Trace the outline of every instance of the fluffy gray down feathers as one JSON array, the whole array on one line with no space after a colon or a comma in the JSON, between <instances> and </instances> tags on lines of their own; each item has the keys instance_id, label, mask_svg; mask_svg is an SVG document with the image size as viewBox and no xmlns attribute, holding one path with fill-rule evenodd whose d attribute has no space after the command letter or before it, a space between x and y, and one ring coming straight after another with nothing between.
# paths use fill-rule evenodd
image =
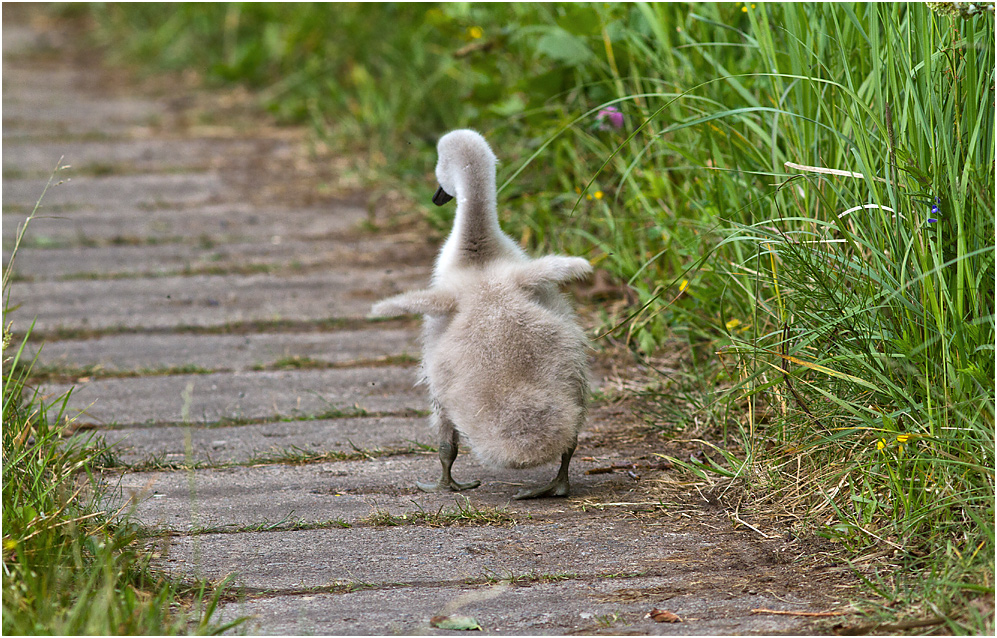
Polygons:
<instances>
[{"instance_id":1,"label":"fluffy gray down feathers","mask_svg":"<svg viewBox=\"0 0 997 638\"><path fill-rule=\"evenodd\" d=\"M424 314L422 374L439 416L452 422L482 463L499 467L527 468L555 461L566 451L573 448L585 418L588 389L588 344L569 301L557 286L589 275L592 268L586 259L554 255L532 260L499 228L495 203L495 157L484 138L472 130L459 130L446 134L438 144L439 159L436 171L441 188L458 200L454 227L437 260L430 288L389 298L373 306L373 315Z\"/></svg>"}]
</instances>

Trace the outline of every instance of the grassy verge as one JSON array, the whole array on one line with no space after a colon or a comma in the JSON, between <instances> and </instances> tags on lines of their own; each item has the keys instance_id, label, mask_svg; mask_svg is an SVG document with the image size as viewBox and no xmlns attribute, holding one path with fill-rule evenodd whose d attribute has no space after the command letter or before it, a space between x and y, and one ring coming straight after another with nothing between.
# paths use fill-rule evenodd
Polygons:
<instances>
[{"instance_id":1,"label":"grassy verge","mask_svg":"<svg viewBox=\"0 0 997 638\"><path fill-rule=\"evenodd\" d=\"M23 359L30 328L20 342L13 342L9 292L10 268L17 250L15 246L3 275L4 304L2 394L3 567L2 624L4 635L20 634L95 635L216 633L239 623L220 624L210 621L222 591L206 584L186 585L172 582L150 569L151 554L140 545L138 529L123 518L106 511L96 472L107 450L78 439L67 440L63 433L71 426L72 416L65 411L70 393L57 397L42 396L28 384L34 362ZM18 232L19 245L31 216Z\"/></svg>"},{"instance_id":2,"label":"grassy verge","mask_svg":"<svg viewBox=\"0 0 997 638\"><path fill-rule=\"evenodd\" d=\"M199 68L208 82L254 85L277 118L310 123L328 147L361 149L361 171L429 199L434 140L446 129L469 125L485 132L504 161L500 176L503 226L532 250L584 254L629 292L628 298L605 304L605 330L645 358L676 337L692 345L698 372L684 401L710 417L718 464L687 465L688 470L761 486L769 493L787 495L810 526L855 554L888 549L893 556L868 582L873 613L940 617L953 632L993 633L994 571L994 21L992 5L742 4L578 4L317 6L313 5L110 5L93 9L99 36L117 55L166 69ZM449 224L442 212L422 210L440 230ZM658 423L673 418L663 407Z\"/></svg>"}]
</instances>

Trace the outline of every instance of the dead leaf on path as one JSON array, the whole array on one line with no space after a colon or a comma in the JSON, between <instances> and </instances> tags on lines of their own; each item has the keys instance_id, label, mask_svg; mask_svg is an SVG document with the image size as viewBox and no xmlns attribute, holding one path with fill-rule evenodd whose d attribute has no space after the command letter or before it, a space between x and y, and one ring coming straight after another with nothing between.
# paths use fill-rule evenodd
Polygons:
<instances>
[{"instance_id":1,"label":"dead leaf on path","mask_svg":"<svg viewBox=\"0 0 997 638\"><path fill-rule=\"evenodd\" d=\"M644 618L650 618L656 622L663 623L676 623L683 622L681 618L672 612L655 608L646 614Z\"/></svg>"},{"instance_id":2,"label":"dead leaf on path","mask_svg":"<svg viewBox=\"0 0 997 638\"><path fill-rule=\"evenodd\" d=\"M469 630L484 630L475 618L464 616L435 616L430 619L431 626L442 629L471 631Z\"/></svg>"}]
</instances>

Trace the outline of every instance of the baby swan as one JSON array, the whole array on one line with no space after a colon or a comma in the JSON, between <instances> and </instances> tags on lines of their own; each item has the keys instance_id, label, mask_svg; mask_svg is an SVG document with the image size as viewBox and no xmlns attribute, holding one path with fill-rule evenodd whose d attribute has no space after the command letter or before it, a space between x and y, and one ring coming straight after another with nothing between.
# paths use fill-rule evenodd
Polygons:
<instances>
[{"instance_id":1,"label":"baby swan","mask_svg":"<svg viewBox=\"0 0 997 638\"><path fill-rule=\"evenodd\" d=\"M516 493L514 499L568 495L568 468L586 412L588 388L586 339L568 299L557 286L589 275L592 266L584 258L553 256L532 259L499 228L496 207L496 158L483 136L471 130L455 130L439 139L436 175L440 186L432 200L439 206L456 197L457 207L453 228L437 258L430 287L383 300L372 308L373 315L424 314L422 382L428 384L432 407L431 423L438 433L442 475L435 484L416 484L424 491L475 489L481 481L457 482L450 474L458 451L458 437L466 439L477 459L492 467L529 468L560 460L558 474L549 484Z\"/></svg>"}]
</instances>

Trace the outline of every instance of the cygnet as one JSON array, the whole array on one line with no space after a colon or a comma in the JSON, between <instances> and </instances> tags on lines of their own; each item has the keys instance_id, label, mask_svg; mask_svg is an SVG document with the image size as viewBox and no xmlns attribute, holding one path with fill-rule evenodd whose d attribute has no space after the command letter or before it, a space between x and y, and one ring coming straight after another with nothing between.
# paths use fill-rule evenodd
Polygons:
<instances>
[{"instance_id":1,"label":"cygnet","mask_svg":"<svg viewBox=\"0 0 997 638\"><path fill-rule=\"evenodd\" d=\"M454 130L439 139L436 171L439 187L432 200L440 206L455 198L457 206L453 228L436 261L430 287L382 300L371 309L374 315L424 314L422 380L429 387L432 409L431 424L438 433L442 474L435 484L416 483L423 491L462 490L478 487L481 481L457 482L450 473L462 437L482 464L493 467L529 468L560 460L560 468L551 483L517 492L515 499L568 495L569 489L568 468L585 417L588 391L587 341L571 305L558 285L590 275L592 266L584 258L560 256L530 257L499 228L496 206L496 158L484 137L472 130Z\"/></svg>"}]
</instances>

